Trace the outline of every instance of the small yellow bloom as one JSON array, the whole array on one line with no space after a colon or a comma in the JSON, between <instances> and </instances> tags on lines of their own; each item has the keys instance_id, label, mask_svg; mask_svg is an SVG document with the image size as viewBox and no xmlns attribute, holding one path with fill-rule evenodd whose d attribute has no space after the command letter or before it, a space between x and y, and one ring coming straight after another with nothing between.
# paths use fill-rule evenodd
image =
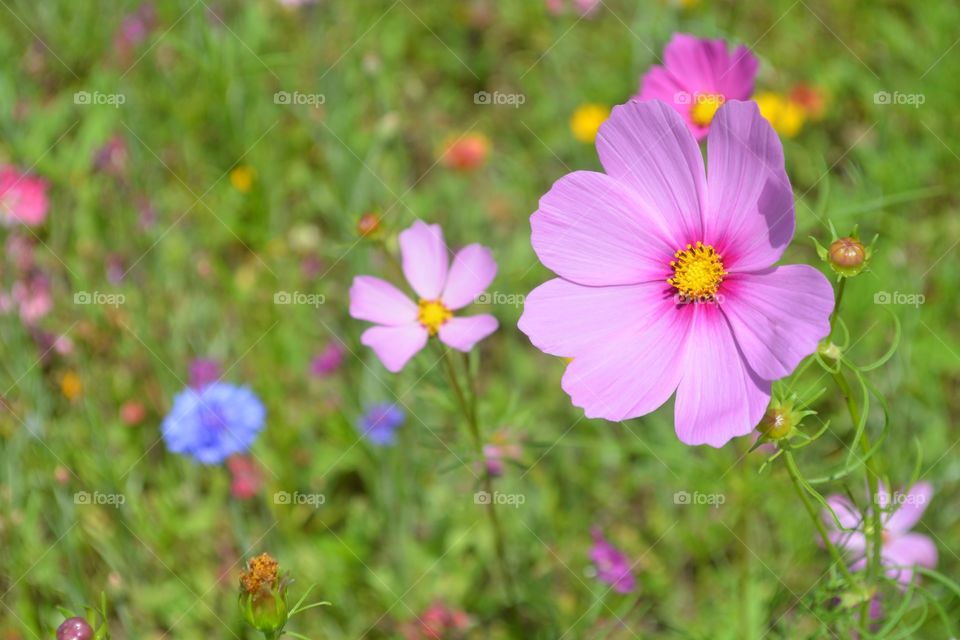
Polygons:
<instances>
[{"instance_id":1,"label":"small yellow bloom","mask_svg":"<svg viewBox=\"0 0 960 640\"><path fill-rule=\"evenodd\" d=\"M253 169L245 165L241 165L230 171L229 178L232 186L238 191L245 194L251 190L254 179L254 173Z\"/></svg>"},{"instance_id":2,"label":"small yellow bloom","mask_svg":"<svg viewBox=\"0 0 960 640\"><path fill-rule=\"evenodd\" d=\"M761 92L754 97L762 116L767 119L778 133L784 137L791 138L797 135L805 123L806 115L802 106L780 94L769 92Z\"/></svg>"},{"instance_id":3,"label":"small yellow bloom","mask_svg":"<svg viewBox=\"0 0 960 640\"><path fill-rule=\"evenodd\" d=\"M69 371L64 374L61 380L61 391L66 398L71 401L75 400L81 394L83 387L80 377L74 371Z\"/></svg>"},{"instance_id":4,"label":"small yellow bloom","mask_svg":"<svg viewBox=\"0 0 960 640\"><path fill-rule=\"evenodd\" d=\"M584 104L577 108L572 115L570 119L570 128L574 137L578 140L585 143L594 143L599 127L610 116L610 109L604 105L594 104Z\"/></svg>"}]
</instances>

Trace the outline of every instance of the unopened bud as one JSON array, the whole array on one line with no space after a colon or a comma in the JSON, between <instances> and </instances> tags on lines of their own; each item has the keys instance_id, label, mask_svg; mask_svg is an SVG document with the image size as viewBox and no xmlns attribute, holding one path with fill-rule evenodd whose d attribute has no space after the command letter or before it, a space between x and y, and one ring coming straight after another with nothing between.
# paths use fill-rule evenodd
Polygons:
<instances>
[{"instance_id":1,"label":"unopened bud","mask_svg":"<svg viewBox=\"0 0 960 640\"><path fill-rule=\"evenodd\" d=\"M830 245L828 254L830 263L839 270L856 270L862 267L866 259L866 253L864 245L856 239L849 237L844 237L836 240Z\"/></svg>"},{"instance_id":2,"label":"unopened bud","mask_svg":"<svg viewBox=\"0 0 960 640\"><path fill-rule=\"evenodd\" d=\"M90 640L93 636L93 630L86 620L80 617L71 617L63 622L57 629L56 636L56 640Z\"/></svg>"},{"instance_id":3,"label":"unopened bud","mask_svg":"<svg viewBox=\"0 0 960 640\"><path fill-rule=\"evenodd\" d=\"M380 228L380 218L376 213L368 212L361 215L358 220L356 225L357 233L363 237L367 237L377 232Z\"/></svg>"},{"instance_id":4,"label":"unopened bud","mask_svg":"<svg viewBox=\"0 0 960 640\"><path fill-rule=\"evenodd\" d=\"M286 599L289 580L286 576L279 574L279 563L266 552L249 560L240 580L240 596L239 601L241 610L248 623L257 630L267 634L275 634L282 631L288 619L288 611Z\"/></svg>"}]
</instances>

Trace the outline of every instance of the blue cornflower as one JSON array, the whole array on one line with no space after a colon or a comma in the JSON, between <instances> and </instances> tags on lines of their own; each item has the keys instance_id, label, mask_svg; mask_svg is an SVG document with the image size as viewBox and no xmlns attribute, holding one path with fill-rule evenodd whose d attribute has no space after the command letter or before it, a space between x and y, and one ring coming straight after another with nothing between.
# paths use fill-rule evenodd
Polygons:
<instances>
[{"instance_id":1,"label":"blue cornflower","mask_svg":"<svg viewBox=\"0 0 960 640\"><path fill-rule=\"evenodd\" d=\"M189 456L204 464L218 464L233 454L245 452L250 448L265 423L265 408L255 394L247 388L220 382L213 382L200 389L187 388L175 397L172 409L162 423L162 435L170 451Z\"/></svg>"},{"instance_id":2,"label":"blue cornflower","mask_svg":"<svg viewBox=\"0 0 960 640\"><path fill-rule=\"evenodd\" d=\"M359 421L359 428L362 434L373 444L380 446L388 446L394 444L395 438L395 430L403 424L405 416L402 410L395 404L380 404L369 407Z\"/></svg>"}]
</instances>

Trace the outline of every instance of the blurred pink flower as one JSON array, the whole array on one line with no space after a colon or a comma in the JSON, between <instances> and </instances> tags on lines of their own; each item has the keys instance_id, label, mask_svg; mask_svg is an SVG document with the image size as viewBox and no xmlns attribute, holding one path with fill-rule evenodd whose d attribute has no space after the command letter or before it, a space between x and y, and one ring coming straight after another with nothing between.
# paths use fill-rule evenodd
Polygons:
<instances>
[{"instance_id":1,"label":"blurred pink flower","mask_svg":"<svg viewBox=\"0 0 960 640\"><path fill-rule=\"evenodd\" d=\"M559 276L528 294L519 326L535 346L551 355L571 359L561 385L587 417L618 421L641 416L660 408L676 391L674 419L677 436L685 444L722 446L733 437L747 435L756 427L768 406L772 381L787 376L829 331L829 317L834 305L832 286L823 274L808 265L775 266L794 234L793 193L785 170L781 142L753 102L728 101L719 111L708 142L707 172L697 143L678 114L661 101L619 105L599 130L596 145L605 173L578 171L557 180L531 217L532 244L541 262Z\"/></svg>"},{"instance_id":2,"label":"blurred pink flower","mask_svg":"<svg viewBox=\"0 0 960 640\"><path fill-rule=\"evenodd\" d=\"M227 459L226 465L231 474L231 493L235 498L243 500L251 498L258 494L263 484L262 473L254 460L251 456L236 454Z\"/></svg>"},{"instance_id":3,"label":"blurred pink flower","mask_svg":"<svg viewBox=\"0 0 960 640\"><path fill-rule=\"evenodd\" d=\"M928 536L911 531L921 518L933 494L932 484L925 482L918 482L905 493L897 492L892 495L881 485L874 505L867 508L867 522L863 523L863 516L845 495L832 495L827 498L827 502L836 514L844 531L839 528L828 511L824 510L822 516L825 522L832 530L830 537L833 543L851 553L855 558L851 566L851 570L858 571L866 567L867 540L864 531L872 520L872 509L877 508L885 510L880 519L883 527L881 555L881 562L887 568L886 573L889 578L896 580L905 588L912 582L915 566L934 569L938 561L938 552L933 540ZM888 511L894 505L896 510Z\"/></svg>"},{"instance_id":4,"label":"blurred pink flower","mask_svg":"<svg viewBox=\"0 0 960 640\"><path fill-rule=\"evenodd\" d=\"M370 276L356 276L350 290L350 313L352 317L377 324L362 333L361 343L372 349L390 372L399 372L410 359L426 345L428 338L436 336L445 344L460 351L469 352L475 344L495 331L498 325L496 318L488 314L463 317L455 317L453 312L469 305L492 281L498 268L489 249L478 244L468 245L458 252L448 269L448 251L440 225L427 225L419 220L399 235L403 273L420 300L415 304L401 291L386 281Z\"/></svg>"},{"instance_id":5,"label":"blurred pink flower","mask_svg":"<svg viewBox=\"0 0 960 640\"><path fill-rule=\"evenodd\" d=\"M196 358L190 363L189 370L189 386L194 389L201 389L214 382L218 381L221 375L221 368L218 361L208 358Z\"/></svg>"},{"instance_id":6,"label":"blurred pink flower","mask_svg":"<svg viewBox=\"0 0 960 640\"><path fill-rule=\"evenodd\" d=\"M523 454L523 445L504 428L494 433L488 443L484 445L483 452L487 470L492 476L498 477L504 474L506 461L520 462Z\"/></svg>"},{"instance_id":7,"label":"blurred pink flower","mask_svg":"<svg viewBox=\"0 0 960 640\"><path fill-rule=\"evenodd\" d=\"M593 539L593 546L590 552L590 557L594 564L597 571L597 578L612 587L614 591L623 594L634 591L636 583L628 558L604 538L599 527L594 527L591 532Z\"/></svg>"},{"instance_id":8,"label":"blurred pink flower","mask_svg":"<svg viewBox=\"0 0 960 640\"><path fill-rule=\"evenodd\" d=\"M93 165L95 170L117 176L122 176L126 173L129 156L125 139L120 134L115 134L95 152L93 158Z\"/></svg>"},{"instance_id":9,"label":"blurred pink flower","mask_svg":"<svg viewBox=\"0 0 960 640\"><path fill-rule=\"evenodd\" d=\"M120 57L126 59L131 58L136 47L145 41L156 25L156 15L152 3L146 2L139 7L135 12L129 14L124 17L114 39L114 45Z\"/></svg>"},{"instance_id":10,"label":"blurred pink flower","mask_svg":"<svg viewBox=\"0 0 960 640\"><path fill-rule=\"evenodd\" d=\"M25 278L14 283L12 291L12 298L18 308L22 322L28 326L32 326L49 313L53 306L53 301L49 281L46 276L38 272L34 272Z\"/></svg>"},{"instance_id":11,"label":"blurred pink flower","mask_svg":"<svg viewBox=\"0 0 960 640\"><path fill-rule=\"evenodd\" d=\"M675 33L664 50L664 66L654 65L642 78L637 100L661 100L678 112L698 141L706 136L714 116L721 105L728 100L748 100L752 95L759 61L746 46L740 45L730 54L726 41L702 39L687 34Z\"/></svg>"},{"instance_id":12,"label":"blurred pink flower","mask_svg":"<svg viewBox=\"0 0 960 640\"><path fill-rule=\"evenodd\" d=\"M339 342L334 340L328 343L320 353L311 360L310 369L311 374L317 377L326 377L336 372L342 364L344 357L344 349Z\"/></svg>"},{"instance_id":13,"label":"blurred pink flower","mask_svg":"<svg viewBox=\"0 0 960 640\"><path fill-rule=\"evenodd\" d=\"M409 622L401 629L405 640L443 640L463 637L461 633L470 626L470 618L465 612L451 607L441 602L434 602L418 616L416 621Z\"/></svg>"},{"instance_id":14,"label":"blurred pink flower","mask_svg":"<svg viewBox=\"0 0 960 640\"><path fill-rule=\"evenodd\" d=\"M30 226L42 224L46 217L49 205L47 193L48 183L42 178L23 173L13 166L7 165L0 168L0 224L11 226L18 223Z\"/></svg>"},{"instance_id":15,"label":"blurred pink flower","mask_svg":"<svg viewBox=\"0 0 960 640\"><path fill-rule=\"evenodd\" d=\"M143 404L138 401L131 400L126 402L120 407L119 414L122 422L128 426L136 426L142 422L146 415L146 410Z\"/></svg>"},{"instance_id":16,"label":"blurred pink flower","mask_svg":"<svg viewBox=\"0 0 960 640\"><path fill-rule=\"evenodd\" d=\"M582 17L588 17L594 14L601 5L603 0L545 0L545 5L548 11L554 15L559 15L567 11L569 7Z\"/></svg>"}]
</instances>

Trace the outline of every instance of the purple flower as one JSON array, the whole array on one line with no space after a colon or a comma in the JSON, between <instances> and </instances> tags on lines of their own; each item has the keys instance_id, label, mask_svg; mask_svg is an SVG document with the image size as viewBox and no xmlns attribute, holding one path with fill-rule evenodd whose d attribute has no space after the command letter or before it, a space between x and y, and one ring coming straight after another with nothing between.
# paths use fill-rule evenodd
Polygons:
<instances>
[{"instance_id":1,"label":"purple flower","mask_svg":"<svg viewBox=\"0 0 960 640\"><path fill-rule=\"evenodd\" d=\"M330 341L322 351L311 360L310 369L311 374L317 377L325 377L330 375L337 371L343 362L344 356L344 350L340 343L335 341Z\"/></svg>"},{"instance_id":2,"label":"purple flower","mask_svg":"<svg viewBox=\"0 0 960 640\"><path fill-rule=\"evenodd\" d=\"M884 486L880 486L875 504L868 508L866 524L863 516L849 499L841 495L828 496L827 501L836 514L844 530L837 527L830 513L824 510L823 517L828 526L832 528L831 539L833 543L849 552L854 558L851 569L858 572L867 566L867 540L864 530L872 521L872 508L879 508L883 511L881 518L883 529L882 536L881 561L886 569L887 576L898 581L904 588L912 582L915 566L934 568L938 561L938 552L932 539L925 535L910 531L918 523L933 494L933 486L925 482L918 482L905 493L897 492L891 495ZM889 511L891 505L898 505L894 511Z\"/></svg>"},{"instance_id":3,"label":"purple flower","mask_svg":"<svg viewBox=\"0 0 960 640\"><path fill-rule=\"evenodd\" d=\"M188 456L203 464L219 464L233 454L247 452L264 426L266 412L263 405L254 393L247 388L214 381L200 389L188 388L176 396L170 412L162 423L162 435L170 451Z\"/></svg>"},{"instance_id":4,"label":"purple flower","mask_svg":"<svg viewBox=\"0 0 960 640\"><path fill-rule=\"evenodd\" d=\"M359 428L363 436L373 444L380 446L388 446L395 443L395 430L402 425L405 419L403 411L395 404L384 403L369 407L359 421Z\"/></svg>"},{"instance_id":5,"label":"purple flower","mask_svg":"<svg viewBox=\"0 0 960 640\"><path fill-rule=\"evenodd\" d=\"M356 276L350 290L350 316L376 324L362 333L361 343L373 349L388 371L396 373L434 336L450 347L468 353L475 344L495 331L499 323L492 315L458 316L454 312L470 304L492 281L498 268L489 249L478 244L468 245L458 252L451 265L440 225L430 225L418 220L409 228L399 234L403 274L419 298L416 303L388 282L372 276Z\"/></svg>"},{"instance_id":6,"label":"purple flower","mask_svg":"<svg viewBox=\"0 0 960 640\"><path fill-rule=\"evenodd\" d=\"M192 361L189 367L189 386L194 389L201 389L206 386L219 380L221 373L220 364L215 360L208 358L197 358Z\"/></svg>"},{"instance_id":7,"label":"purple flower","mask_svg":"<svg viewBox=\"0 0 960 640\"><path fill-rule=\"evenodd\" d=\"M730 54L726 41L702 39L687 34L675 33L664 49L664 66L653 66L642 79L640 91L635 99L643 101L657 99L666 103L678 112L698 141L705 137L720 105L729 100L749 100L753 93L758 61L748 48L741 45Z\"/></svg>"},{"instance_id":8,"label":"purple flower","mask_svg":"<svg viewBox=\"0 0 960 640\"><path fill-rule=\"evenodd\" d=\"M604 538L600 529L596 526L591 532L594 543L589 555L595 566L599 580L609 585L617 592L623 594L632 592L635 588L635 578L633 574L627 557Z\"/></svg>"},{"instance_id":9,"label":"purple flower","mask_svg":"<svg viewBox=\"0 0 960 640\"><path fill-rule=\"evenodd\" d=\"M708 141L707 172L697 143L677 113L657 100L618 105L600 129L595 145L606 173L577 171L562 177L540 201L538 210L531 216L532 244L541 262L558 275L527 295L519 327L542 352L572 360L562 378L562 388L587 417L619 422L655 411L676 392L674 418L677 437L686 444L720 446L755 429L769 405L772 381L788 376L830 331L829 317L834 305L832 286L823 274L809 265L776 265L794 234L794 198L785 168L781 143L754 103L729 101L719 109Z\"/></svg>"}]
</instances>

